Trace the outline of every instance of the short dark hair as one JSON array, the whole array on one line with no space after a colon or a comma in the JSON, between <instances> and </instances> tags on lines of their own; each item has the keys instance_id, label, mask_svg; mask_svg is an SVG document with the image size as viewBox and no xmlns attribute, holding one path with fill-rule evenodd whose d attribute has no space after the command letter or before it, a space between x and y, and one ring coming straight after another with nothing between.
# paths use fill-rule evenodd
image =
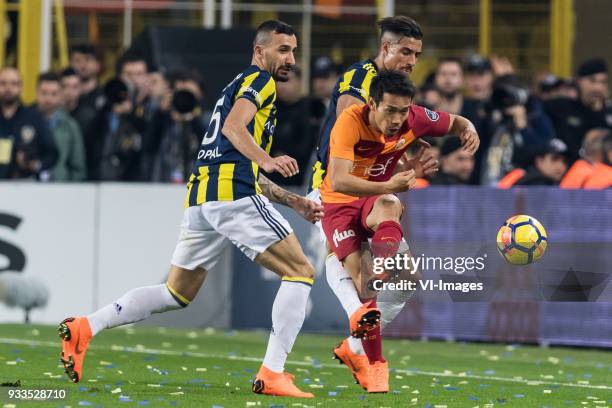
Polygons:
<instances>
[{"instance_id":1,"label":"short dark hair","mask_svg":"<svg viewBox=\"0 0 612 408\"><path fill-rule=\"evenodd\" d=\"M381 37L388 32L398 35L414 38L420 41L423 37L423 33L419 24L414 19L401 15L399 16L387 17L379 20L377 24L380 29L381 33L380 32Z\"/></svg>"},{"instance_id":2,"label":"short dark hair","mask_svg":"<svg viewBox=\"0 0 612 408\"><path fill-rule=\"evenodd\" d=\"M291 35L295 35L295 31L292 26L284 22L277 20L267 20L260 24L256 30L255 39L254 37L253 45L265 43L269 41L268 36L272 33Z\"/></svg>"},{"instance_id":3,"label":"short dark hair","mask_svg":"<svg viewBox=\"0 0 612 408\"><path fill-rule=\"evenodd\" d=\"M117 61L116 70L117 75L120 75L125 65L129 63L141 62L145 64L145 68L149 73L149 67L146 58L140 55L136 54L126 54Z\"/></svg>"},{"instance_id":4,"label":"short dark hair","mask_svg":"<svg viewBox=\"0 0 612 408\"><path fill-rule=\"evenodd\" d=\"M92 56L97 59L98 57L95 49L93 45L89 44L79 44L71 47L70 51L70 55L75 54L73 53L78 53L87 55Z\"/></svg>"},{"instance_id":5,"label":"short dark hair","mask_svg":"<svg viewBox=\"0 0 612 408\"><path fill-rule=\"evenodd\" d=\"M56 73L52 72L44 72L46 73L41 73L38 77L37 81L37 85L39 85L43 82L56 82L59 84L61 80L61 76Z\"/></svg>"},{"instance_id":6,"label":"short dark hair","mask_svg":"<svg viewBox=\"0 0 612 408\"><path fill-rule=\"evenodd\" d=\"M404 96L414 98L416 92L416 88L412 82L406 77L405 73L398 71L380 71L377 76L372 79L370 87L370 96L377 105L382 99L385 92L393 95Z\"/></svg>"},{"instance_id":7,"label":"short dark hair","mask_svg":"<svg viewBox=\"0 0 612 408\"><path fill-rule=\"evenodd\" d=\"M62 79L71 76L78 76L78 73L72 67L68 67L62 71L60 75Z\"/></svg>"}]
</instances>

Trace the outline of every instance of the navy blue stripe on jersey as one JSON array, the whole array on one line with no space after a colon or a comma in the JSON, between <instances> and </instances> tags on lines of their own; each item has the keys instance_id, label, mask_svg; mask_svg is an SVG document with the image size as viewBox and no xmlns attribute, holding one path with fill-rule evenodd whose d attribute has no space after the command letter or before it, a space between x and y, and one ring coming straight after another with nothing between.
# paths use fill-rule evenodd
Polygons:
<instances>
[{"instance_id":1,"label":"navy blue stripe on jersey","mask_svg":"<svg viewBox=\"0 0 612 408\"><path fill-rule=\"evenodd\" d=\"M254 199L259 201L262 207L263 212L268 215L268 218L276 225L277 225L283 234L285 236L289 235L289 233L286 229L282 224L282 223L277 220L276 219L271 213L263 200L260 196L255 196Z\"/></svg>"},{"instance_id":2,"label":"navy blue stripe on jersey","mask_svg":"<svg viewBox=\"0 0 612 408\"><path fill-rule=\"evenodd\" d=\"M253 195L257 194L255 186L256 184L255 175L253 171L253 167L251 162L241 162L236 164L234 171L233 186L234 196L239 197L244 197Z\"/></svg>"},{"instance_id":3,"label":"navy blue stripe on jersey","mask_svg":"<svg viewBox=\"0 0 612 408\"><path fill-rule=\"evenodd\" d=\"M275 225L271 223L267 217L264 214L261 207L259 202L256 200L257 196L251 196L250 198L252 201L255 207L262 217L262 218L266 223L275 233L278 237L282 240L284 237Z\"/></svg>"}]
</instances>

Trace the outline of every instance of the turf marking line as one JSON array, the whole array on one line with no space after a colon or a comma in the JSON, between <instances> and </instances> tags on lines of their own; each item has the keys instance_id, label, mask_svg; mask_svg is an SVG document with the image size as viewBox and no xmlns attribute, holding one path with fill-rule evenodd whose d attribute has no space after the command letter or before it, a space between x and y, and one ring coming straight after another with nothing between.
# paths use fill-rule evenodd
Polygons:
<instances>
[{"instance_id":1,"label":"turf marking line","mask_svg":"<svg viewBox=\"0 0 612 408\"><path fill-rule=\"evenodd\" d=\"M554 385L567 387L584 388L604 390L612 390L612 386L558 382L489 376L435 372L417 370L395 369L394 372L409 375L416 375L438 377L445 377L469 379L496 381L519 383L530 385ZM254 362L261 362L262 358L258 357L238 356L226 356L187 351L178 351L157 349L153 349L142 347L131 347L114 345L110 347L103 347L93 345L89 348L100 351L119 351L145 354L175 356L219 359ZM25 345L37 347L46 347L61 348L61 342L43 341L9 338L0 338L0 344L6 344ZM293 361L289 360L285 362L290 365L301 366L313 368L322 367L340 369L347 369L339 364L331 364L325 363L315 364L311 361Z\"/></svg>"}]
</instances>

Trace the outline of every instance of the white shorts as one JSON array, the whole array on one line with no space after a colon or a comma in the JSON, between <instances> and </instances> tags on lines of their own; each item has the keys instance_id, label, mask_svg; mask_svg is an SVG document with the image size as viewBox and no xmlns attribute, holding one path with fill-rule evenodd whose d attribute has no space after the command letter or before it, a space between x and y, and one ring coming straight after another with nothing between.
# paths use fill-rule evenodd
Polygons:
<instances>
[{"instance_id":1,"label":"white shorts","mask_svg":"<svg viewBox=\"0 0 612 408\"><path fill-rule=\"evenodd\" d=\"M214 268L223 249L231 242L241 250L246 256L252 260L273 244L285 238L293 231L289 224L264 195L260 195L246 197L235 201L214 201L186 208L180 230L179 239L174 252L171 263L176 266L191 270L201 267L207 270Z\"/></svg>"},{"instance_id":2,"label":"white shorts","mask_svg":"<svg viewBox=\"0 0 612 408\"><path fill-rule=\"evenodd\" d=\"M321 197L319 189L314 189L305 197L319 204L321 204ZM318 230L321 242L326 245L327 239L323 229L321 221L317 221L315 224ZM398 253L403 253L409 250L409 247L405 238L402 238L398 251ZM371 239L368 240L371 242ZM327 246L326 249L327 251Z\"/></svg>"}]
</instances>

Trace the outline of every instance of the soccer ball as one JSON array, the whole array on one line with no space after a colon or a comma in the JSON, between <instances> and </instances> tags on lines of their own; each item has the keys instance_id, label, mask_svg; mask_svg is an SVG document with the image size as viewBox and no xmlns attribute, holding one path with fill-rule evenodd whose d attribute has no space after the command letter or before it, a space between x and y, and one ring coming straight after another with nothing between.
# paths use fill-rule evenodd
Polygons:
<instances>
[{"instance_id":1,"label":"soccer ball","mask_svg":"<svg viewBox=\"0 0 612 408\"><path fill-rule=\"evenodd\" d=\"M497 248L502 257L508 262L515 265L525 265L537 261L545 252L547 245L547 235L545 230L541 223L536 219L527 215L517 215L508 219L501 227L497 235Z\"/></svg>"}]
</instances>

